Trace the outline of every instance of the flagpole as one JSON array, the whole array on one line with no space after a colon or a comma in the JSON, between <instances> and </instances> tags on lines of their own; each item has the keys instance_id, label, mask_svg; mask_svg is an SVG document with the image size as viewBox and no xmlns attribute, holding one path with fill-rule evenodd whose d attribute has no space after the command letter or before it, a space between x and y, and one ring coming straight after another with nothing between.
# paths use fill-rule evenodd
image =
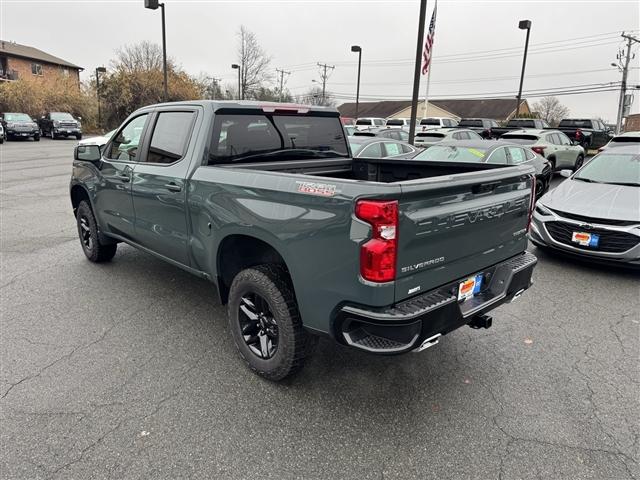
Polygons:
<instances>
[{"instance_id":1,"label":"flagpole","mask_svg":"<svg viewBox=\"0 0 640 480\"><path fill-rule=\"evenodd\" d=\"M413 144L416 130L416 119L419 100L419 92L421 57L424 39L424 29L427 1L428 0L420 0L420 7L418 25L418 31L416 51L416 56L414 70L414 76L411 111L411 119L409 133L409 143Z\"/></svg>"},{"instance_id":2,"label":"flagpole","mask_svg":"<svg viewBox=\"0 0 640 480\"><path fill-rule=\"evenodd\" d=\"M427 117L428 105L429 93L430 81L433 63L433 56L434 48L432 45L431 58L431 59L427 76L425 99L424 117L426 118Z\"/></svg>"},{"instance_id":3,"label":"flagpole","mask_svg":"<svg viewBox=\"0 0 640 480\"><path fill-rule=\"evenodd\" d=\"M429 32L430 35L432 35L431 40L430 53L427 76L427 80L426 84L424 105L423 116L425 118L427 117L430 82L433 60L434 53L435 35L435 31L437 8L437 0L435 0L434 10L432 14L433 28L433 32Z\"/></svg>"}]
</instances>

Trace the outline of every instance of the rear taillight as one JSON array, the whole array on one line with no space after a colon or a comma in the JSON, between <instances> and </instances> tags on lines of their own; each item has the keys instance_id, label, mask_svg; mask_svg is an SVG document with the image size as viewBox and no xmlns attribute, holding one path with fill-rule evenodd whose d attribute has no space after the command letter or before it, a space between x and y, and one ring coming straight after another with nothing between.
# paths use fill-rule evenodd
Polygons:
<instances>
[{"instance_id":1,"label":"rear taillight","mask_svg":"<svg viewBox=\"0 0 640 480\"><path fill-rule=\"evenodd\" d=\"M531 195L528 214L528 218L527 225L526 229L527 233L529 232L532 219L533 211L535 206L536 192L536 182L535 175L531 177L532 184L531 191Z\"/></svg>"},{"instance_id":2,"label":"rear taillight","mask_svg":"<svg viewBox=\"0 0 640 480\"><path fill-rule=\"evenodd\" d=\"M366 280L374 282L385 282L394 281L396 274L397 242L398 224L398 201L361 200L357 202L355 211L356 217L370 224L372 228L372 237L361 246L360 253L360 274Z\"/></svg>"},{"instance_id":3,"label":"rear taillight","mask_svg":"<svg viewBox=\"0 0 640 480\"><path fill-rule=\"evenodd\" d=\"M600 153L605 150L605 149L604 145L602 148L601 146L598 150L598 153Z\"/></svg>"},{"instance_id":4,"label":"rear taillight","mask_svg":"<svg viewBox=\"0 0 640 480\"><path fill-rule=\"evenodd\" d=\"M537 154L543 156L544 156L544 147L540 146L534 146L530 148Z\"/></svg>"},{"instance_id":5,"label":"rear taillight","mask_svg":"<svg viewBox=\"0 0 640 480\"><path fill-rule=\"evenodd\" d=\"M581 130L581 129L578 128L575 133L575 136L576 140L580 140L583 134Z\"/></svg>"}]
</instances>

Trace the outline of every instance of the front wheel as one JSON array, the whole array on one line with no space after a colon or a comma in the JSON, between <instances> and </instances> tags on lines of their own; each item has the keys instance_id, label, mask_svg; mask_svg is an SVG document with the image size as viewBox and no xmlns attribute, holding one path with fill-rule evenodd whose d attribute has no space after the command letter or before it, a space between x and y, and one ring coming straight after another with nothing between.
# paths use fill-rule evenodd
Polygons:
<instances>
[{"instance_id":1,"label":"front wheel","mask_svg":"<svg viewBox=\"0 0 640 480\"><path fill-rule=\"evenodd\" d=\"M75 137L77 141L78 139L78 141L82 139L82 134L76 134Z\"/></svg>"},{"instance_id":2,"label":"front wheel","mask_svg":"<svg viewBox=\"0 0 640 480\"><path fill-rule=\"evenodd\" d=\"M98 263L110 261L115 255L117 248L117 244L105 244L101 242L98 234L97 223L91 208L89 204L84 200L79 203L76 216L78 232L81 245L86 256L92 262Z\"/></svg>"},{"instance_id":3,"label":"front wheel","mask_svg":"<svg viewBox=\"0 0 640 480\"><path fill-rule=\"evenodd\" d=\"M574 165L573 170L576 171L583 165L584 159L583 155L578 155L578 157L577 157Z\"/></svg>"},{"instance_id":4,"label":"front wheel","mask_svg":"<svg viewBox=\"0 0 640 480\"><path fill-rule=\"evenodd\" d=\"M33 136L34 140L35 141L37 142L40 141L40 136L41 135L37 134Z\"/></svg>"},{"instance_id":5,"label":"front wheel","mask_svg":"<svg viewBox=\"0 0 640 480\"><path fill-rule=\"evenodd\" d=\"M276 265L266 264L243 270L234 279L230 289L228 307L228 317L232 334L239 354L251 370L269 380L278 381L291 375L300 369L311 348L314 338L304 330L294 295L289 285L289 278L285 270Z\"/></svg>"}]
</instances>

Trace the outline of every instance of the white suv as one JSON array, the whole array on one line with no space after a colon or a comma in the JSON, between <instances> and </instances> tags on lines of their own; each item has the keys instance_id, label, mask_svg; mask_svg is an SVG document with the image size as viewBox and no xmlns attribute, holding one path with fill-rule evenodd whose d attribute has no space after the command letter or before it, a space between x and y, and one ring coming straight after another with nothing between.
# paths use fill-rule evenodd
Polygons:
<instances>
[{"instance_id":1,"label":"white suv","mask_svg":"<svg viewBox=\"0 0 640 480\"><path fill-rule=\"evenodd\" d=\"M386 120L383 118L367 117L369 118L357 118L355 125L357 130L361 130L370 128L375 127L381 127L385 126Z\"/></svg>"},{"instance_id":2,"label":"white suv","mask_svg":"<svg viewBox=\"0 0 640 480\"><path fill-rule=\"evenodd\" d=\"M444 117L428 117L420 119L420 129L423 131L428 129L453 127L458 126L458 121L452 118Z\"/></svg>"}]
</instances>

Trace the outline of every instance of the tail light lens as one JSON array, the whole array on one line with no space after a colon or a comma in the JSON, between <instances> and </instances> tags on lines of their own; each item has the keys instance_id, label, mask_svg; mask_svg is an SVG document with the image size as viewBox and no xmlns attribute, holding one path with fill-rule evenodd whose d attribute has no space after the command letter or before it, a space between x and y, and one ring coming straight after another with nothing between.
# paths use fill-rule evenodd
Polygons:
<instances>
[{"instance_id":1,"label":"tail light lens","mask_svg":"<svg viewBox=\"0 0 640 480\"><path fill-rule=\"evenodd\" d=\"M536 201L535 199L536 197L536 180L535 176L532 176L531 179L532 184L531 191L530 205L529 206L527 226L526 228L527 234L530 230L530 227L532 219L532 216Z\"/></svg>"},{"instance_id":2,"label":"tail light lens","mask_svg":"<svg viewBox=\"0 0 640 480\"><path fill-rule=\"evenodd\" d=\"M583 135L581 129L577 129L575 133L575 136L576 140L580 140L580 139L582 136Z\"/></svg>"},{"instance_id":3,"label":"tail light lens","mask_svg":"<svg viewBox=\"0 0 640 480\"><path fill-rule=\"evenodd\" d=\"M396 276L397 242L398 224L398 201L359 200L356 204L356 217L372 225L372 237L360 247L360 274L366 280L374 282L386 282L393 281Z\"/></svg>"},{"instance_id":4,"label":"tail light lens","mask_svg":"<svg viewBox=\"0 0 640 480\"><path fill-rule=\"evenodd\" d=\"M534 146L530 148L537 154L543 156L544 156L544 147L540 146Z\"/></svg>"}]
</instances>

